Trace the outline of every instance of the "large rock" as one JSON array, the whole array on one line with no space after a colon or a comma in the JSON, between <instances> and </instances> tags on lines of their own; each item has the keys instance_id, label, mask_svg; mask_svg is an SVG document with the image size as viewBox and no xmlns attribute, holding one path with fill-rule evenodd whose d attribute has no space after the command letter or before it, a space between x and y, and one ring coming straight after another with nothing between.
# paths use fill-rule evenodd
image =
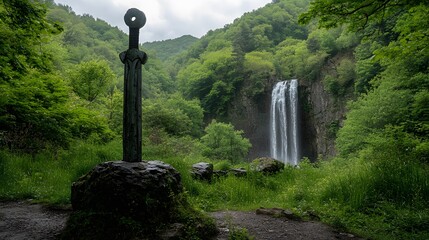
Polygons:
<instances>
[{"instance_id":1,"label":"large rock","mask_svg":"<svg viewBox=\"0 0 429 240\"><path fill-rule=\"evenodd\" d=\"M61 238L65 240L99 240L110 239L114 240L137 239L211 239L217 232L214 221L192 207L188 202L184 193L179 172L169 165L159 161L128 162L119 161L103 163L97 166L73 184L71 197L73 212L70 216Z\"/></svg>"},{"instance_id":2,"label":"large rock","mask_svg":"<svg viewBox=\"0 0 429 240\"><path fill-rule=\"evenodd\" d=\"M115 215L129 217L140 222L154 224L160 222L164 222L170 218L171 212L177 203L177 195L182 192L181 178L179 172L169 165L159 161L139 162L129 163L131 162L116 161L118 162L107 162L99 165L72 185L72 190L71 201L74 210L81 211L85 211L111 213Z\"/></svg>"},{"instance_id":3,"label":"large rock","mask_svg":"<svg viewBox=\"0 0 429 240\"><path fill-rule=\"evenodd\" d=\"M262 157L256 159L252 161L251 166L252 170L266 174L274 174L279 172L283 170L285 166L284 163L281 162L272 158L266 157Z\"/></svg>"}]
</instances>

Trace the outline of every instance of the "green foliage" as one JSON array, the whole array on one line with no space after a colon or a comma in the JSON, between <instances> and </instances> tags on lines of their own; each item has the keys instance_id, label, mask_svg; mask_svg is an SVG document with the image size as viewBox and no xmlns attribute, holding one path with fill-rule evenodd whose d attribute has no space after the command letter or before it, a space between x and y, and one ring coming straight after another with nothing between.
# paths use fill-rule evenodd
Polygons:
<instances>
[{"instance_id":1,"label":"green foliage","mask_svg":"<svg viewBox=\"0 0 429 240\"><path fill-rule=\"evenodd\" d=\"M235 64L232 52L230 48L226 48L221 50L213 52L209 52L203 55L200 60L195 61L187 67L181 70L178 75L179 88L184 95L189 99L198 98L201 102L204 109L212 114L221 115L225 114L229 103L232 99L234 92L235 86L239 80L236 77L234 68Z\"/></svg>"},{"instance_id":2,"label":"green foliage","mask_svg":"<svg viewBox=\"0 0 429 240\"><path fill-rule=\"evenodd\" d=\"M228 237L228 240L250 240L254 239L253 237L249 236L247 229L243 228L236 227L232 226L234 227L230 227L230 231L231 230Z\"/></svg>"},{"instance_id":3,"label":"green foliage","mask_svg":"<svg viewBox=\"0 0 429 240\"><path fill-rule=\"evenodd\" d=\"M312 19L317 18L319 23L319 26L331 28L343 24L349 24L351 29L358 30L373 24L381 29L382 27L386 28L388 26L387 22L399 14L405 9L421 4L422 1L414 0L408 1L404 4L399 4L395 1L391 0L383 1L385 0L377 0L369 2L364 1L342 0L325 1L321 0L311 2L309 10L305 13L300 15L299 20L300 23L309 23ZM428 1L423 1L425 4Z\"/></svg>"},{"instance_id":4,"label":"green foliage","mask_svg":"<svg viewBox=\"0 0 429 240\"><path fill-rule=\"evenodd\" d=\"M173 95L169 98L149 99L143 101L143 111L142 116L143 128L152 131L152 134L156 134L160 130L170 135L178 136L191 135L198 138L202 133L203 115L203 111L198 100L186 100L178 95ZM156 139L155 135L152 136Z\"/></svg>"},{"instance_id":5,"label":"green foliage","mask_svg":"<svg viewBox=\"0 0 429 240\"><path fill-rule=\"evenodd\" d=\"M380 63L374 60L374 55L373 51L381 46L375 42L366 42L361 44L355 48L356 69L355 92L360 93L366 93L371 87L370 81L382 70Z\"/></svg>"},{"instance_id":6,"label":"green foliage","mask_svg":"<svg viewBox=\"0 0 429 240\"><path fill-rule=\"evenodd\" d=\"M61 46L61 51L57 51L52 55L57 56L62 52L61 61L56 61L56 67L63 72L67 69L74 69L76 64L83 62L100 61L106 63L113 72L115 76L112 80L118 89L122 90L123 86L122 78L118 78L118 76L123 76L123 66L118 58L118 54L126 50L128 46L128 36L117 27L113 27L101 19L96 19L88 14L76 15L70 7L66 6L53 4L49 6L49 10L47 16L49 20L63 25L64 30L59 39L55 39L57 45ZM143 80L143 86L142 93L144 97L154 97L166 92L172 92L175 88L174 84L166 69L158 58L157 60L156 54L149 51L149 55L150 61L144 65L142 72ZM179 44L182 40L172 42Z\"/></svg>"},{"instance_id":7,"label":"green foliage","mask_svg":"<svg viewBox=\"0 0 429 240\"><path fill-rule=\"evenodd\" d=\"M267 90L268 80L285 76L277 72L277 63L273 69L274 62L272 57L275 47L286 38L305 39L307 34L307 29L296 23L297 14L304 11L308 1L287 0L269 4L265 7L244 15L233 23L215 31L211 31L199 40L184 54L176 58L175 65L176 70L172 72L173 77L177 76L179 89L188 99L196 98L200 99L203 107L208 115L225 117L228 111L229 105L242 90L249 97L256 101L261 94ZM316 74L315 65L319 65L324 58L315 57L300 65L306 69L304 76L310 71L313 78ZM305 55L302 59L309 59Z\"/></svg>"},{"instance_id":8,"label":"green foliage","mask_svg":"<svg viewBox=\"0 0 429 240\"><path fill-rule=\"evenodd\" d=\"M272 63L273 55L268 52L250 52L245 55L244 66L244 71L249 75L245 80L249 83L245 84L248 88L245 91L249 97L255 97L264 94L266 91L267 87L270 77L274 75L275 69L273 62Z\"/></svg>"},{"instance_id":9,"label":"green foliage","mask_svg":"<svg viewBox=\"0 0 429 240\"><path fill-rule=\"evenodd\" d=\"M331 54L335 53L337 50L336 42L335 41L339 36L340 30L342 29L337 28L336 29L332 29L328 30L324 29L319 29L312 31L309 35L307 39L307 47L309 51L315 53L313 52L322 51Z\"/></svg>"},{"instance_id":10,"label":"green foliage","mask_svg":"<svg viewBox=\"0 0 429 240\"><path fill-rule=\"evenodd\" d=\"M159 60L155 58L151 58L149 55L150 60L145 64L142 70L142 96L145 98L154 98L166 93L172 93L176 91L176 84L171 78L165 68Z\"/></svg>"},{"instance_id":11,"label":"green foliage","mask_svg":"<svg viewBox=\"0 0 429 240\"><path fill-rule=\"evenodd\" d=\"M248 139L242 137L243 131L234 130L234 128L231 124L219 123L213 120L205 129L206 134L201 138L202 143L205 148L204 151L204 155L210 158L220 160L229 160L234 163L244 160L245 156L246 156L251 145Z\"/></svg>"},{"instance_id":12,"label":"green foliage","mask_svg":"<svg viewBox=\"0 0 429 240\"><path fill-rule=\"evenodd\" d=\"M91 103L95 101L101 94L106 94L109 87L113 84L113 80L115 77L112 71L109 67L107 61L101 61L91 60L93 61L83 62L77 65L74 69L70 70L69 75L69 80L74 92L81 98L86 100Z\"/></svg>"},{"instance_id":13,"label":"green foliage","mask_svg":"<svg viewBox=\"0 0 429 240\"><path fill-rule=\"evenodd\" d=\"M107 145L96 145L80 142L73 143L68 151L60 151L56 152L49 149L41 152L34 157L26 154L12 154L4 150L0 151L0 182L2 186L0 190L0 198L9 200L24 199L34 199L38 201L54 204L65 204L70 202L70 187L71 183L84 174L85 174L97 164L102 162L121 158L120 142L113 142Z\"/></svg>"},{"instance_id":14,"label":"green foliage","mask_svg":"<svg viewBox=\"0 0 429 240\"><path fill-rule=\"evenodd\" d=\"M75 138L82 139L88 139L96 143L105 143L113 139L114 135L108 125L107 119L97 113L86 108L81 107L77 107L72 109L73 113L72 119L70 119L71 127L70 131Z\"/></svg>"},{"instance_id":15,"label":"green foliage","mask_svg":"<svg viewBox=\"0 0 429 240\"><path fill-rule=\"evenodd\" d=\"M350 111L347 119L344 123L344 127L340 129L338 133L337 146L341 154L349 154L364 148L371 134L382 132L387 126L396 124L399 122L404 121L408 110L409 104L412 100L412 96L408 90L396 90L396 85L392 78L381 83L380 86L364 96L358 101L350 103Z\"/></svg>"},{"instance_id":16,"label":"green foliage","mask_svg":"<svg viewBox=\"0 0 429 240\"><path fill-rule=\"evenodd\" d=\"M19 150L34 154L47 148L57 149L63 147L67 147L72 139L78 137L88 138L96 135L100 141L106 141L111 138L110 131L100 118L90 111L83 109L75 103L80 101L72 98L69 93L70 88L54 68L61 69L64 58L60 55L66 53L63 47L57 42L59 38L53 36L62 30L61 26L46 18L46 6L37 1L1 1L0 12L2 16L1 26L5 36L0 43L2 51L0 75L0 87L3 93L0 99L0 147L7 147L11 150Z\"/></svg>"},{"instance_id":17,"label":"green foliage","mask_svg":"<svg viewBox=\"0 0 429 240\"><path fill-rule=\"evenodd\" d=\"M166 61L167 59L172 58L187 50L190 46L198 40L198 39L190 35L185 35L183 36L175 39L171 39L167 40L151 42L147 42L142 45L143 48L148 50L150 52L154 52L157 58L158 58L162 61Z\"/></svg>"},{"instance_id":18,"label":"green foliage","mask_svg":"<svg viewBox=\"0 0 429 240\"><path fill-rule=\"evenodd\" d=\"M170 108L163 105L159 103L149 103L149 101L145 101L142 116L143 127L147 129L151 129L155 131L164 131L168 134L182 136L190 133L191 125L190 119L180 109Z\"/></svg>"},{"instance_id":19,"label":"green foliage","mask_svg":"<svg viewBox=\"0 0 429 240\"><path fill-rule=\"evenodd\" d=\"M278 74L283 77L287 79L296 78L308 80L313 81L318 77L327 57L330 56L326 52L320 51L314 54L311 53L306 45L306 41L301 41L289 39L286 39L284 43L280 44L275 56L276 60L276 65L279 73Z\"/></svg>"},{"instance_id":20,"label":"green foliage","mask_svg":"<svg viewBox=\"0 0 429 240\"><path fill-rule=\"evenodd\" d=\"M424 116L425 108L421 103L425 102L425 96L428 89L427 79L429 52L421 43L427 40L424 33L427 29L427 19L422 16L428 12L427 4L414 7L415 2L409 2L405 11L391 23L395 26L384 31L391 31L390 36L397 35L396 39L391 37L388 45L384 46L376 42L378 39L372 39L373 42L367 42L356 49L357 65L357 76L356 91L365 93L356 101L350 104L350 111L347 116L344 126L339 132L337 142L340 153L347 155L365 149L373 134L377 135L385 133L392 126L401 128L405 132L415 134L417 139L426 141L426 120ZM385 8L394 11L395 7L387 4ZM344 69L346 77L350 75L347 70L352 68L348 67ZM415 114L418 112L423 115Z\"/></svg>"},{"instance_id":21,"label":"green foliage","mask_svg":"<svg viewBox=\"0 0 429 240\"><path fill-rule=\"evenodd\" d=\"M335 71L331 74L326 75L323 81L326 90L330 93L335 97L342 97L346 94L348 90L353 84L356 77L355 68L355 63L345 57L335 68Z\"/></svg>"},{"instance_id":22,"label":"green foliage","mask_svg":"<svg viewBox=\"0 0 429 240\"><path fill-rule=\"evenodd\" d=\"M59 146L67 146L70 137L70 121L65 120L72 117L72 113L69 108L68 95L68 89L64 82L57 76L50 74L42 74L34 69L29 76L21 79L20 84L4 84L0 85L3 95L0 102L1 115L0 119L1 125L0 129L1 133L1 143L6 145L11 149L21 149L30 152L36 152L44 148L48 145Z\"/></svg>"},{"instance_id":23,"label":"green foliage","mask_svg":"<svg viewBox=\"0 0 429 240\"><path fill-rule=\"evenodd\" d=\"M340 228L344 231L351 231L359 236L374 239L425 239L428 235L427 220L429 219L427 169L418 164L405 165L414 159L404 150L408 149L418 154L417 146L421 143L413 140L411 146L409 141L398 140L402 133L393 129L387 136L380 136L371 141L371 150L364 152L356 158L343 159L337 158L330 161L313 164L308 161L302 161L299 168L287 167L281 173L274 175L267 175L251 172L245 177L228 176L209 183L193 180L189 172L192 164L201 161L198 156L193 154L186 157L171 152L168 157L161 152L156 155L151 155L147 148L143 149L145 157L152 159L161 159L171 164L181 173L183 184L192 206L209 211L222 209L241 210L253 210L260 207L276 207L290 209L305 218L316 215L323 221ZM39 154L32 162L29 156L20 156L3 151L0 152L0 183L3 187L0 191L0 198L5 199L30 198L51 203L69 203L70 183L89 171L97 163L121 158L121 141L115 141L105 145L100 146L79 142L73 144L70 150L62 151L55 157L49 151ZM183 215L183 221L203 221L191 217L195 214ZM379 149L387 149L390 154L381 153ZM239 236L246 235L241 231L236 231ZM131 222L126 221L121 223L133 226Z\"/></svg>"},{"instance_id":24,"label":"green foliage","mask_svg":"<svg viewBox=\"0 0 429 240\"><path fill-rule=\"evenodd\" d=\"M372 170L374 185L374 189L378 194L376 197L383 201L399 204L406 205L410 207L417 206L428 207L429 197L429 183L427 180L427 171L426 166L417 161L420 153L416 151L417 146L421 145L421 140L415 138L411 134L405 133L399 128L389 128L382 134L373 136L369 140L369 147L368 152L361 152L362 158L370 160L374 165Z\"/></svg>"},{"instance_id":25,"label":"green foliage","mask_svg":"<svg viewBox=\"0 0 429 240\"><path fill-rule=\"evenodd\" d=\"M333 122L329 123L327 127L328 131L328 137L335 139L337 135L337 133L340 128L340 123L337 119L336 121L331 121Z\"/></svg>"},{"instance_id":26,"label":"green foliage","mask_svg":"<svg viewBox=\"0 0 429 240\"><path fill-rule=\"evenodd\" d=\"M40 51L44 44L48 43L52 34L60 32L61 28L59 25L51 23L45 18L46 14L46 7L38 1L22 0L8 0L0 2L0 34L2 37L0 41L0 83L4 81L15 81L23 74L32 68L44 71L49 71L51 67L50 55L44 51Z\"/></svg>"},{"instance_id":27,"label":"green foliage","mask_svg":"<svg viewBox=\"0 0 429 240\"><path fill-rule=\"evenodd\" d=\"M232 167L232 165L230 161L226 160L222 160L220 161L216 161L214 164L214 169L217 170L230 170Z\"/></svg>"},{"instance_id":28,"label":"green foliage","mask_svg":"<svg viewBox=\"0 0 429 240\"><path fill-rule=\"evenodd\" d=\"M396 1L313 1L308 12L300 16L303 23L319 16L319 26L334 26L347 24L334 29L318 29L312 24L304 26L297 25L297 16L307 8L309 1L280 0L247 14L224 28L209 32L185 52L180 52L195 40L177 39L180 46L164 48L177 59L162 63L156 56L166 57L165 52L149 52L149 61L143 68L143 124L143 156L148 159L164 159L181 171L184 186L193 205L205 210L229 209L250 210L261 206L289 208L304 216L317 214L322 221L371 239L428 239L429 205L428 167L429 159L429 93L428 2L415 0L400 4ZM37 1L0 1L0 143L2 148L8 147L12 152L1 149L0 157L0 199L30 198L51 203L69 203L70 182L87 172L98 162L121 159L121 145L119 141L96 145L114 138L111 129L120 135L122 116L122 64L118 64L117 53L127 49L127 36L118 29L88 15L78 16L68 7L49 4L49 11ZM200 142L194 138L201 136L204 113L210 118L225 116L231 101L242 92L254 100L267 90L267 80L277 78L298 78L305 81L315 81L324 76L325 89L339 100L350 93L349 88L354 84L358 98L349 103L349 111L344 122L333 121L326 124L330 137L335 139L341 157L315 164L303 160L298 168L287 167L283 172L273 176L251 173L242 178L231 176L215 180L212 184L193 181L188 172L192 163L216 160L216 169L230 169L234 163L244 159L250 146L249 142L229 124L211 122ZM68 85L63 78L65 69L76 70L91 63L104 65L71 78ZM115 73L108 73L113 84L96 84L96 78L81 79L108 67ZM177 89L189 100L184 99L178 95L168 96ZM89 94L84 89L97 89L97 94ZM122 223L129 227L134 225L125 219ZM354 50L354 60L347 55ZM85 138L86 143L73 141ZM200 221L189 217L189 221ZM72 88L76 94L70 94Z\"/></svg>"},{"instance_id":29,"label":"green foliage","mask_svg":"<svg viewBox=\"0 0 429 240\"><path fill-rule=\"evenodd\" d=\"M114 88L109 91L106 97L102 99L106 108L106 114L108 122L110 129L111 129L119 135L120 134L122 130L123 112L123 103L124 99L123 92L121 91L115 86Z\"/></svg>"},{"instance_id":30,"label":"green foliage","mask_svg":"<svg viewBox=\"0 0 429 240\"><path fill-rule=\"evenodd\" d=\"M340 153L345 159L338 158L326 166L340 173L325 178L319 200L332 208L327 215L327 222L343 228L350 226L365 237L368 233L359 230L362 219L375 219L372 221L364 220L367 230L373 232L373 238L386 239L427 239L427 215L429 192L427 164L428 137L427 126L427 114L428 70L427 31L428 21L425 17L429 10L427 1L409 1L403 4L398 4L394 1L375 1L371 3L351 1L314 1L307 13L302 15L301 20L307 22L312 18L319 17L319 25L328 27L343 23L349 23L350 29L355 30L364 26L364 34L373 33L377 28L379 32L375 36L367 37L367 41L357 47L355 51L356 63L356 75L355 90L362 95L348 105L350 110L342 128L338 130L337 147ZM340 90L340 82L331 76L327 85L331 87L331 93ZM343 69L344 76L352 76L351 64ZM351 218L345 217L356 211L361 212ZM323 206L321 211L327 211ZM383 233L376 231L383 229Z\"/></svg>"}]
</instances>

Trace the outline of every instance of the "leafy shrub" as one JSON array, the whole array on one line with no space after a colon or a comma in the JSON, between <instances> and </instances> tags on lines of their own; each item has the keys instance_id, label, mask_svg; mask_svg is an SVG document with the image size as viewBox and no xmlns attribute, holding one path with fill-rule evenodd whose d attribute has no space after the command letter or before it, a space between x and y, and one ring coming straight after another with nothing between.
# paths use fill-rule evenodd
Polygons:
<instances>
[{"instance_id":1,"label":"leafy shrub","mask_svg":"<svg viewBox=\"0 0 429 240\"><path fill-rule=\"evenodd\" d=\"M233 226L231 229L230 234L229 232L228 240L252 240L255 238L251 236L250 236L247 229L245 228L241 228Z\"/></svg>"},{"instance_id":2,"label":"leafy shrub","mask_svg":"<svg viewBox=\"0 0 429 240\"><path fill-rule=\"evenodd\" d=\"M204 155L210 158L220 160L228 160L234 163L243 160L247 154L249 149L251 146L250 141L242 136L243 132L244 131L234 130L233 124L219 123L214 120L204 129L206 133L201 139L202 143L204 147Z\"/></svg>"},{"instance_id":3,"label":"leafy shrub","mask_svg":"<svg viewBox=\"0 0 429 240\"><path fill-rule=\"evenodd\" d=\"M143 128L150 130L153 132L162 131L172 136L180 136L191 135L195 137L201 136L203 119L203 110L197 100L186 100L176 94L167 99L163 98L155 99L148 99L143 101L142 122Z\"/></svg>"},{"instance_id":4,"label":"leafy shrub","mask_svg":"<svg viewBox=\"0 0 429 240\"><path fill-rule=\"evenodd\" d=\"M330 93L335 97L340 97L344 96L347 92L348 88L351 87L356 77L355 68L355 64L351 60L347 59L343 59L336 68L336 72L332 75L330 74L326 75L323 81L326 90Z\"/></svg>"}]
</instances>

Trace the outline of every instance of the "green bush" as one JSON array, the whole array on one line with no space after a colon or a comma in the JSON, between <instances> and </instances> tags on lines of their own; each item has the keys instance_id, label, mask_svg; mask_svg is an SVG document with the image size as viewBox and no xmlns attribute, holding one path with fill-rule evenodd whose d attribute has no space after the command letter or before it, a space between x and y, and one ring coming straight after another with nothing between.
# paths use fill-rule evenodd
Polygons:
<instances>
[{"instance_id":1,"label":"green bush","mask_svg":"<svg viewBox=\"0 0 429 240\"><path fill-rule=\"evenodd\" d=\"M186 100L176 94L168 98L148 99L143 101L142 122L143 128L158 131L163 131L172 136L181 136L190 135L198 138L202 134L203 115L203 111L198 100Z\"/></svg>"},{"instance_id":2,"label":"green bush","mask_svg":"<svg viewBox=\"0 0 429 240\"><path fill-rule=\"evenodd\" d=\"M334 74L330 74L326 75L323 81L325 88L325 90L332 94L335 97L343 97L348 91L348 90L353 84L356 77L355 68L355 64L350 60L346 58L341 61L338 65Z\"/></svg>"},{"instance_id":3,"label":"green bush","mask_svg":"<svg viewBox=\"0 0 429 240\"><path fill-rule=\"evenodd\" d=\"M250 141L242 136L243 132L244 131L234 130L233 124L219 123L214 120L204 129L206 133L201 139L202 144L204 147L203 154L208 157L213 159L220 160L229 160L234 163L244 160L245 156L247 155L248 151L251 146Z\"/></svg>"}]
</instances>

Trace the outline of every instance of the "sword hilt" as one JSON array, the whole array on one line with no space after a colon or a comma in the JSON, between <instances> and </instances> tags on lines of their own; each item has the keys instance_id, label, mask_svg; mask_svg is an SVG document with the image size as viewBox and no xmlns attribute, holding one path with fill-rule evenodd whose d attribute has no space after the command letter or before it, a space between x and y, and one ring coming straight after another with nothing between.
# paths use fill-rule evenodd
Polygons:
<instances>
[{"instance_id":1,"label":"sword hilt","mask_svg":"<svg viewBox=\"0 0 429 240\"><path fill-rule=\"evenodd\" d=\"M135 8L130 8L126 13L124 17L124 20L130 30L129 33L129 47L130 49L134 48L138 48L139 42L139 29L143 27L144 26L146 22L146 18L145 14L141 11Z\"/></svg>"}]
</instances>

